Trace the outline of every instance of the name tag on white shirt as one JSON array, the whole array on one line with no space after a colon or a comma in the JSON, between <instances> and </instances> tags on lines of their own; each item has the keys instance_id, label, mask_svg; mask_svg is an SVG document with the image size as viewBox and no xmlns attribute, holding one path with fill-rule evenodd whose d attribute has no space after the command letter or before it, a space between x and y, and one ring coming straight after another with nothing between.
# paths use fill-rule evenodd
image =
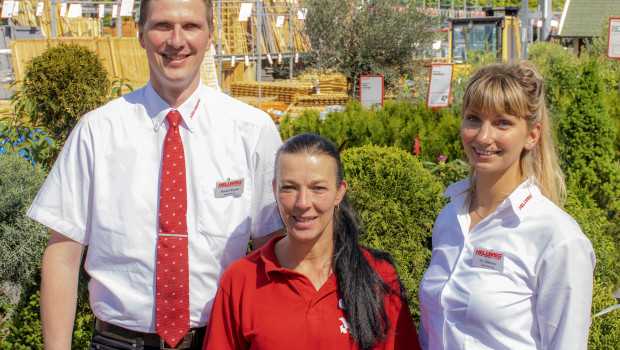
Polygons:
<instances>
[{"instance_id":1,"label":"name tag on white shirt","mask_svg":"<svg viewBox=\"0 0 620 350\"><path fill-rule=\"evenodd\" d=\"M216 182L215 194L215 198L222 198L228 196L239 195L243 194L244 188L244 178L240 179L232 180L229 179L225 181L220 182Z\"/></svg>"},{"instance_id":2,"label":"name tag on white shirt","mask_svg":"<svg viewBox=\"0 0 620 350\"><path fill-rule=\"evenodd\" d=\"M474 250L473 263L473 267L479 267L489 269L500 272L503 272L504 255L498 252L475 248Z\"/></svg>"}]
</instances>

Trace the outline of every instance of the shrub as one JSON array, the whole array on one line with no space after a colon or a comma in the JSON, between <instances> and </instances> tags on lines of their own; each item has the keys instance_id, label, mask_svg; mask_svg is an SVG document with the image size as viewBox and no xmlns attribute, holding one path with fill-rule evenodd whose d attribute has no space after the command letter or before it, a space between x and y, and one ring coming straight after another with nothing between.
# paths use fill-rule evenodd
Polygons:
<instances>
[{"instance_id":1,"label":"shrub","mask_svg":"<svg viewBox=\"0 0 620 350\"><path fill-rule=\"evenodd\" d=\"M307 111L294 120L288 116L280 123L280 134L284 140L301 133L308 132L318 134L328 139L338 146L342 145L346 141L345 148L359 147L364 145L395 146L413 154L414 139L419 135L421 152L420 159L428 161L435 161L439 155L447 155L449 159L464 158L464 154L459 135L461 119L458 110L442 109L436 116L433 110L425 107L424 103L413 104L405 102L386 101L383 110L369 110L365 108L356 100L350 100L346 105L344 111L330 113L322 120L317 112Z\"/></svg>"},{"instance_id":2,"label":"shrub","mask_svg":"<svg viewBox=\"0 0 620 350\"><path fill-rule=\"evenodd\" d=\"M25 88L25 96L32 101L37 108L37 116L49 130L52 138L61 143L66 139L76 123L87 112L100 106L108 101L110 85L107 72L96 53L83 46L75 44L61 44L45 51L40 55L28 61L25 72L23 84Z\"/></svg>"},{"instance_id":3,"label":"shrub","mask_svg":"<svg viewBox=\"0 0 620 350\"><path fill-rule=\"evenodd\" d=\"M620 168L613 163L614 158L613 143L615 139L615 129L604 103L604 91L600 76L598 63L593 60L587 60L584 66L579 79L572 103L568 106L566 116L560 120L558 125L560 153L563 157L564 163L564 170L568 177L592 192L592 196L601 208L609 210L614 201L620 197Z\"/></svg>"},{"instance_id":4,"label":"shrub","mask_svg":"<svg viewBox=\"0 0 620 350\"><path fill-rule=\"evenodd\" d=\"M528 50L528 57L536 66L544 80L544 88L548 107L552 115L556 115L560 116L564 114L567 108L573 101L573 95L576 89L578 77L580 72L578 59L571 52L558 43L542 42L535 42Z\"/></svg>"},{"instance_id":5,"label":"shrub","mask_svg":"<svg viewBox=\"0 0 620 350\"><path fill-rule=\"evenodd\" d=\"M42 254L49 236L49 231L43 226L31 220L24 215L26 211L44 182L46 174L39 166L34 166L17 154L0 155L0 192L2 196L0 203L0 259L0 282L7 283L17 286L19 291L32 280L37 266L41 260Z\"/></svg>"},{"instance_id":6,"label":"shrub","mask_svg":"<svg viewBox=\"0 0 620 350\"><path fill-rule=\"evenodd\" d=\"M397 271L408 293L410 306L415 318L419 321L418 290L420 281L430 260L430 239L434 222L443 204L439 196L442 186L420 163L413 155L394 147L365 146L346 150L341 154L345 178L349 185L348 193L359 214L365 229L365 233L362 242L370 247L390 252L397 266Z\"/></svg>"},{"instance_id":7,"label":"shrub","mask_svg":"<svg viewBox=\"0 0 620 350\"><path fill-rule=\"evenodd\" d=\"M618 302L612 295L614 288L620 280L619 272L616 265L620 256L620 251L614 237L609 234L613 232L618 233L617 223L607 220L604 211L599 209L587 190L571 181L568 187L568 198L564 209L578 222L582 230L590 240L595 251L597 262L594 272L594 285L592 307L592 314L594 314ZM620 311L617 310L593 319L590 330L589 349L613 349L620 343Z\"/></svg>"}]
</instances>

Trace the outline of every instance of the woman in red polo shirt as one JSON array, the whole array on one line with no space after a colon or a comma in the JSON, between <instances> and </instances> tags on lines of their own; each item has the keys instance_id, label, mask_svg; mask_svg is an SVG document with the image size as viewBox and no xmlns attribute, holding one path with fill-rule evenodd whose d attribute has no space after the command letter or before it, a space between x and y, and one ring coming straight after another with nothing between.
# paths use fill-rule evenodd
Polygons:
<instances>
[{"instance_id":1,"label":"woman in red polo shirt","mask_svg":"<svg viewBox=\"0 0 620 350\"><path fill-rule=\"evenodd\" d=\"M420 349L416 331L402 285L395 272L388 254L362 247L358 244L358 229L353 208L346 196L347 184L343 177L339 153L332 143L320 136L312 134L296 135L284 143L277 153L273 188L280 214L287 229L287 235L274 238L262 248L232 264L223 274L211 312L204 350L242 349Z\"/></svg>"}]
</instances>

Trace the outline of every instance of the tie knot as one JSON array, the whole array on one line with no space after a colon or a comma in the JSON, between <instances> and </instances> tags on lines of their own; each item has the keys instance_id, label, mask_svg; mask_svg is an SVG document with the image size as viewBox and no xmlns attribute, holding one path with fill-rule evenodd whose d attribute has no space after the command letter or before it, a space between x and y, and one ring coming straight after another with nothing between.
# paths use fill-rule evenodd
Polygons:
<instances>
[{"instance_id":1,"label":"tie knot","mask_svg":"<svg viewBox=\"0 0 620 350\"><path fill-rule=\"evenodd\" d=\"M179 123L180 123L181 117L180 113L176 110L172 110L167 114L166 118L167 118L170 125L170 126L174 127L178 127Z\"/></svg>"}]
</instances>

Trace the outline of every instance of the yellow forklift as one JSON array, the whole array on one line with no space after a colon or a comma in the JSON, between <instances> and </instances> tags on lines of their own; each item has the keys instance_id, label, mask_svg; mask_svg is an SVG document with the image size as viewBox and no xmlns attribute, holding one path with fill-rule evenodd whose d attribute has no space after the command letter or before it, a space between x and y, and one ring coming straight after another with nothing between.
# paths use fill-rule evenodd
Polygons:
<instances>
[{"instance_id":1,"label":"yellow forklift","mask_svg":"<svg viewBox=\"0 0 620 350\"><path fill-rule=\"evenodd\" d=\"M483 7L486 17L449 18L449 56L450 62L457 64L464 64L472 53L483 53L490 52L500 61L504 62L516 60L520 59L521 46L519 34L519 30L518 13L521 8L514 6L507 7Z\"/></svg>"}]
</instances>

